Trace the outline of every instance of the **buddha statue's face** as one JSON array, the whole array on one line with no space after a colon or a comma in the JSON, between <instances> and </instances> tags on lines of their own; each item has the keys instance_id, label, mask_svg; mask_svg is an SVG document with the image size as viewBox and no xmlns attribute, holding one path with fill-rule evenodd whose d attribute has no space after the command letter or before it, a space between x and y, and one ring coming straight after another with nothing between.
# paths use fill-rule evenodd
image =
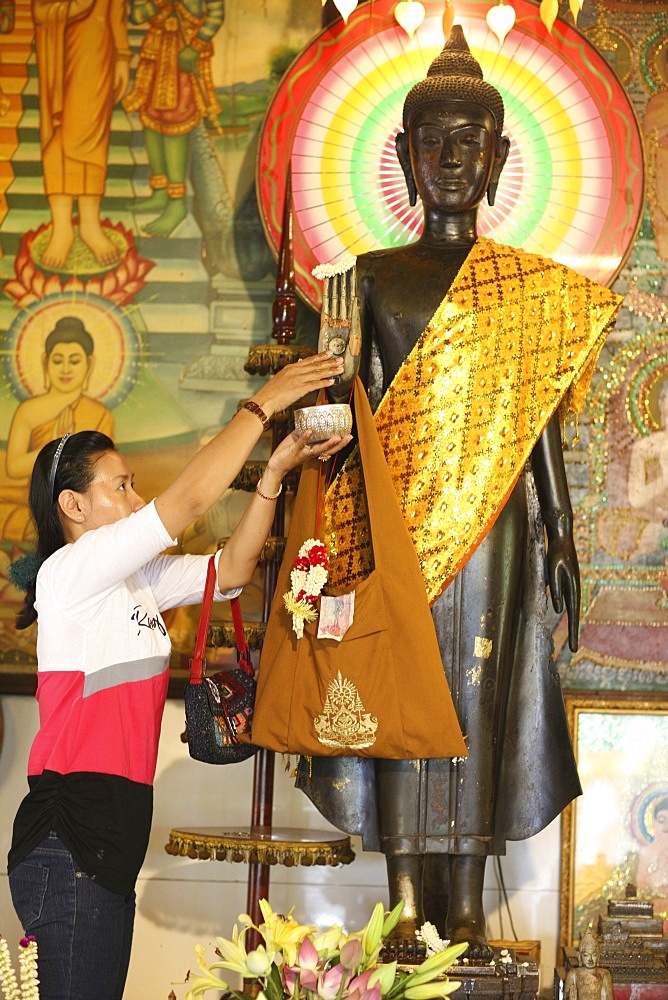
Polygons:
<instances>
[{"instance_id":1,"label":"buddha statue's face","mask_svg":"<svg viewBox=\"0 0 668 1000\"><path fill-rule=\"evenodd\" d=\"M425 208L448 213L470 212L479 205L493 180L497 180L507 156L507 144L499 152L494 118L489 110L478 104L466 101L426 104L412 115L408 131L410 170L416 188ZM404 169L409 165L402 162Z\"/></svg>"},{"instance_id":2,"label":"buddha statue's face","mask_svg":"<svg viewBox=\"0 0 668 1000\"><path fill-rule=\"evenodd\" d=\"M595 940L587 938L581 944L579 951L579 956L580 966L587 969L595 968L598 964L599 957L597 944Z\"/></svg>"},{"instance_id":3,"label":"buddha statue's face","mask_svg":"<svg viewBox=\"0 0 668 1000\"><path fill-rule=\"evenodd\" d=\"M654 832L655 842L659 837L664 842L668 840L668 809L661 808L656 814L654 818ZM668 400L666 400L666 404L668 407Z\"/></svg>"},{"instance_id":4,"label":"buddha statue's face","mask_svg":"<svg viewBox=\"0 0 668 1000\"><path fill-rule=\"evenodd\" d=\"M45 371L48 383L57 391L67 393L83 390L92 365L92 359L87 356L82 346L76 342L56 344L51 352L45 360Z\"/></svg>"}]
</instances>

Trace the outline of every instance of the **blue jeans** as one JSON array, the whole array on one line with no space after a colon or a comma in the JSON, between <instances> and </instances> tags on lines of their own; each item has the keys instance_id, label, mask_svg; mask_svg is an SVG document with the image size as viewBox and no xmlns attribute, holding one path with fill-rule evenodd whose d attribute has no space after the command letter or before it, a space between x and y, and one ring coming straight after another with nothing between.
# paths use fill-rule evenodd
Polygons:
<instances>
[{"instance_id":1,"label":"blue jeans","mask_svg":"<svg viewBox=\"0 0 668 1000\"><path fill-rule=\"evenodd\" d=\"M41 1000L121 1000L129 963L135 912L135 892L123 896L103 888L78 869L68 849L56 833L52 832L8 875L13 904L26 934L34 935L37 941Z\"/></svg>"}]
</instances>

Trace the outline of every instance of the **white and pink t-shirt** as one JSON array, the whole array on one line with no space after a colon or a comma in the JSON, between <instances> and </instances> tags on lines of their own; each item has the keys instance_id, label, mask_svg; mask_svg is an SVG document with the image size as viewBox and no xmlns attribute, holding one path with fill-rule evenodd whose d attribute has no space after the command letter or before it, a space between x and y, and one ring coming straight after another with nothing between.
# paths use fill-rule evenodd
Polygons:
<instances>
[{"instance_id":1,"label":"white and pink t-shirt","mask_svg":"<svg viewBox=\"0 0 668 1000\"><path fill-rule=\"evenodd\" d=\"M9 861L10 871L54 828L84 871L110 890L125 893L132 890L146 851L152 811L152 793L161 723L167 690L171 644L160 612L167 609L201 602L209 556L159 554L172 543L153 502L127 518L85 533L75 543L64 546L46 560L39 570L36 587L39 729L30 753L28 771L30 790L17 815ZM239 591L215 595L218 600L234 597Z\"/></svg>"}]
</instances>

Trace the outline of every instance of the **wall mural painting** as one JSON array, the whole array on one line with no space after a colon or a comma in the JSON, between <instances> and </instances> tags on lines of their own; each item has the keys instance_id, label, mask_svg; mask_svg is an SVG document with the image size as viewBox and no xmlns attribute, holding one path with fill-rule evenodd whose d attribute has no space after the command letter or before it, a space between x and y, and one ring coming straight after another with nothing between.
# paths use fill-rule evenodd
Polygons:
<instances>
[{"instance_id":1,"label":"wall mural painting","mask_svg":"<svg viewBox=\"0 0 668 1000\"><path fill-rule=\"evenodd\" d=\"M583 587L583 610L579 653L572 655L565 650L563 625L558 627L555 637L564 687L616 690L665 690L668 686L668 655L665 651L668 626L668 380L668 201L668 5L617 1L609 3L596 2L579 25L618 74L632 101L644 140L645 202L634 244L613 288L625 296L624 307L602 354L580 431L581 447L567 452L567 464L577 523Z\"/></svg>"},{"instance_id":2,"label":"wall mural painting","mask_svg":"<svg viewBox=\"0 0 668 1000\"><path fill-rule=\"evenodd\" d=\"M181 0L169 5L137 0L76 0L55 10L49 0L0 0L0 326L3 332L0 376L0 690L29 690L34 668L34 629L17 633L12 624L22 596L7 580L8 563L33 543L26 491L35 457L42 445L68 431L97 428L111 435L130 459L141 494L154 497L208 435L253 389L243 368L250 344L268 340L276 266L263 234L255 199L254 166L258 130L272 92L285 67L320 26L321 5L297 0L237 1L224 10L223 0ZM238 518L246 496L232 492L179 542L186 551L212 551ZM170 624L177 666L192 646L197 610L175 613ZM260 595L251 587L249 617Z\"/></svg>"},{"instance_id":3,"label":"wall mural painting","mask_svg":"<svg viewBox=\"0 0 668 1000\"><path fill-rule=\"evenodd\" d=\"M320 30L322 5L309 0L180 0L160 7L151 0L75 0L62 7L63 20L47 18L48 0L0 0L0 324L3 334L0 397L0 691L34 672L34 636L15 632L12 621L20 597L5 577L9 561L31 544L25 490L35 452L43 441L72 427L111 427L120 446L131 458L142 494L152 497L215 426L229 418L254 383L243 370L250 346L269 339L275 276L276 221L282 212L282 182L262 150L258 173L261 207L257 204L255 171L265 112L277 93L288 93L283 75L305 52ZM625 263L609 255L609 281L627 297L615 330L607 343L580 430L581 446L566 452L577 521L583 583L583 627L580 653L569 657L558 625L554 636L565 686L665 688L668 684L664 635L668 620L668 388L668 53L668 2L661 0L587 0L575 30L567 13L552 36L575 91L584 85L600 119L603 98L623 86L628 109L610 125L622 136L643 135L644 165L613 204L625 213L625 246L633 244ZM243 494L233 493L180 541L187 550L213 549L246 502ZM501 50L488 53L489 64L504 68L537 15L531 4L517 1L522 16ZM180 612L170 624L177 658L191 646L193 615ZM630 144L615 139L611 170L640 161ZM317 321L314 312L300 303L298 337L311 340ZM484 17L488 3L465 0L467 18ZM298 162L293 171L298 198L307 198ZM385 2L376 1L362 13L372 22ZM364 129L356 131L355 156L365 151ZM312 133L296 137L306 158ZM354 13L346 37L361 29L362 20ZM334 182L327 170L319 170L319 186ZM380 202L366 216L372 222L383 214ZM537 79L552 79L538 59ZM600 238L614 239L614 218ZM348 196L359 204L354 175ZM542 176L550 157L534 166ZM339 168L352 162L337 154Z\"/></svg>"}]
</instances>

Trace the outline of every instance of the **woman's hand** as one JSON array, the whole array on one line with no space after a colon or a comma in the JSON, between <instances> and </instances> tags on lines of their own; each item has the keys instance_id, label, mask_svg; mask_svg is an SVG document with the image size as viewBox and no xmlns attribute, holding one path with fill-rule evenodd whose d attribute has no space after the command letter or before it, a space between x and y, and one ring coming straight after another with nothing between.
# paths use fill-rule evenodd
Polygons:
<instances>
[{"instance_id":1,"label":"woman's hand","mask_svg":"<svg viewBox=\"0 0 668 1000\"><path fill-rule=\"evenodd\" d=\"M251 397L269 417L293 404L308 394L333 385L336 378L342 374L344 363L342 358L334 356L329 350L287 365L276 374L260 389Z\"/></svg>"},{"instance_id":2,"label":"woman's hand","mask_svg":"<svg viewBox=\"0 0 668 1000\"><path fill-rule=\"evenodd\" d=\"M343 437L335 436L326 441L310 445L309 440L312 434L310 430L301 435L295 432L285 437L270 456L255 493L241 520L229 538L221 554L218 569L218 587L223 591L235 586L245 586L252 578L254 570L275 516L275 501L280 494L284 475L291 469L308 459L317 458L325 460L346 446L353 437L349 434Z\"/></svg>"},{"instance_id":3,"label":"woman's hand","mask_svg":"<svg viewBox=\"0 0 668 1000\"><path fill-rule=\"evenodd\" d=\"M348 434L343 437L334 436L325 441L312 444L308 443L313 433L308 430L301 435L294 431L285 437L277 447L268 461L267 466L263 479L269 478L272 483L274 477L281 479L291 469L310 459L316 458L325 461L342 449L352 440L352 435Z\"/></svg>"}]
</instances>

